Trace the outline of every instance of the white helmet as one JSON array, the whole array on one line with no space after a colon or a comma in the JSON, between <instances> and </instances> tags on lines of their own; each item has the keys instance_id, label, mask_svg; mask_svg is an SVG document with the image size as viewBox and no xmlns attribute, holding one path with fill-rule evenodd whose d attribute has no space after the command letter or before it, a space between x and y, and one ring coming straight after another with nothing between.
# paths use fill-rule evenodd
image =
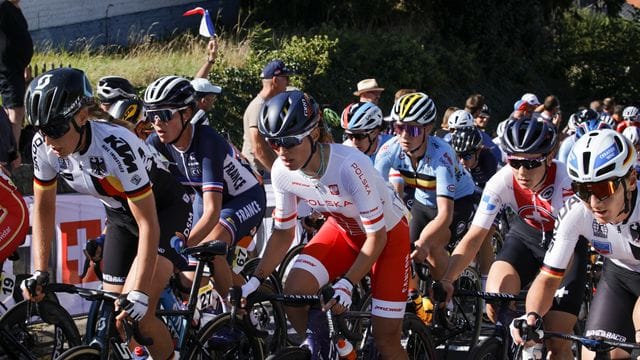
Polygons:
<instances>
[{"instance_id":1,"label":"white helmet","mask_svg":"<svg viewBox=\"0 0 640 360\"><path fill-rule=\"evenodd\" d=\"M614 128L616 127L616 123L615 121L609 114L605 113L601 113L600 116L600 121L607 124L608 125L612 128Z\"/></svg>"},{"instance_id":2,"label":"white helmet","mask_svg":"<svg viewBox=\"0 0 640 360\"><path fill-rule=\"evenodd\" d=\"M474 126L474 119L472 114L465 110L457 110L450 115L448 119L448 127L450 130L459 128L464 127Z\"/></svg>"},{"instance_id":3,"label":"white helmet","mask_svg":"<svg viewBox=\"0 0 640 360\"><path fill-rule=\"evenodd\" d=\"M567 169L569 177L574 181L582 183L585 182L597 182L608 179L626 176L630 169L636 162L636 153L635 149L629 140L621 134L611 129L604 129L589 132L576 141L569 154L567 160Z\"/></svg>"},{"instance_id":4,"label":"white helmet","mask_svg":"<svg viewBox=\"0 0 640 360\"><path fill-rule=\"evenodd\" d=\"M640 128L636 126L627 126L622 133L625 137L631 141L634 145L638 145L640 142Z\"/></svg>"},{"instance_id":5,"label":"white helmet","mask_svg":"<svg viewBox=\"0 0 640 360\"><path fill-rule=\"evenodd\" d=\"M371 102L359 102L350 104L343 110L341 118L341 127L350 132L369 131L377 128L382 125L383 117L382 112L378 106Z\"/></svg>"},{"instance_id":6,"label":"white helmet","mask_svg":"<svg viewBox=\"0 0 640 360\"><path fill-rule=\"evenodd\" d=\"M623 109L623 118L624 120L633 121L638 121L640 111L637 107L633 106L629 106Z\"/></svg>"},{"instance_id":7,"label":"white helmet","mask_svg":"<svg viewBox=\"0 0 640 360\"><path fill-rule=\"evenodd\" d=\"M508 119L501 122L497 125L496 131L496 135L498 138L502 138L504 131L509 120L510 119Z\"/></svg>"}]
</instances>

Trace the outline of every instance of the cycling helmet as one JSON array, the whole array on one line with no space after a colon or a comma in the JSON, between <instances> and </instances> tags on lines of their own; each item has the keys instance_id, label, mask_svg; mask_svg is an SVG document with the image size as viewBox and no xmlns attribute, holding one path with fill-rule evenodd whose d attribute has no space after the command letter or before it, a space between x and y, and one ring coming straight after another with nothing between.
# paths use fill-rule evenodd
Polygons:
<instances>
[{"instance_id":1,"label":"cycling helmet","mask_svg":"<svg viewBox=\"0 0 640 360\"><path fill-rule=\"evenodd\" d=\"M123 99L116 102L111 106L108 112L114 119L118 119L130 122L136 124L139 118L142 111L142 104L140 100L136 99Z\"/></svg>"},{"instance_id":2,"label":"cycling helmet","mask_svg":"<svg viewBox=\"0 0 640 360\"><path fill-rule=\"evenodd\" d=\"M459 128L463 127L467 127L474 126L474 119L472 114L465 110L457 110L450 115L448 119L448 127L450 130Z\"/></svg>"},{"instance_id":3,"label":"cycling helmet","mask_svg":"<svg viewBox=\"0 0 640 360\"><path fill-rule=\"evenodd\" d=\"M609 129L603 129L590 132L576 141L569 154L567 160L567 168L569 177L574 181L582 183L585 182L596 182L617 177L625 177L636 161L636 152L630 140L613 130Z\"/></svg>"},{"instance_id":4,"label":"cycling helmet","mask_svg":"<svg viewBox=\"0 0 640 360\"><path fill-rule=\"evenodd\" d=\"M506 154L522 153L531 154L541 154L546 155L556 146L558 139L556 128L552 124L534 117L534 118L513 119L508 122L501 140L501 145Z\"/></svg>"},{"instance_id":5,"label":"cycling helmet","mask_svg":"<svg viewBox=\"0 0 640 360\"><path fill-rule=\"evenodd\" d=\"M35 127L53 126L69 122L72 116L84 106L88 105L93 101L92 88L88 80L83 71L73 68L58 68L41 74L31 81L25 94L25 111L28 122Z\"/></svg>"},{"instance_id":6,"label":"cycling helmet","mask_svg":"<svg viewBox=\"0 0 640 360\"><path fill-rule=\"evenodd\" d=\"M323 119L325 120L325 124L329 125L333 127L336 127L340 125L340 116L332 109L327 107L323 109Z\"/></svg>"},{"instance_id":7,"label":"cycling helmet","mask_svg":"<svg viewBox=\"0 0 640 360\"><path fill-rule=\"evenodd\" d=\"M639 121L639 115L640 111L637 107L633 106L629 106L625 108L624 107L623 113L622 115L624 120L631 121Z\"/></svg>"},{"instance_id":8,"label":"cycling helmet","mask_svg":"<svg viewBox=\"0 0 640 360\"><path fill-rule=\"evenodd\" d=\"M497 125L496 131L496 135L499 139L500 138L503 136L505 128L509 120L510 119L508 119L501 122Z\"/></svg>"},{"instance_id":9,"label":"cycling helmet","mask_svg":"<svg viewBox=\"0 0 640 360\"><path fill-rule=\"evenodd\" d=\"M608 129L612 128L607 124L597 119L591 119L581 123L576 127L576 130L575 134L577 140L578 139L585 134L590 132L594 130Z\"/></svg>"},{"instance_id":10,"label":"cycling helmet","mask_svg":"<svg viewBox=\"0 0 640 360\"><path fill-rule=\"evenodd\" d=\"M636 126L630 126L626 127L622 133L622 134L634 144L634 146L639 144L640 142L640 128Z\"/></svg>"},{"instance_id":11,"label":"cycling helmet","mask_svg":"<svg viewBox=\"0 0 640 360\"><path fill-rule=\"evenodd\" d=\"M347 131L352 132L369 131L380 127L382 123L383 117L382 112L378 106L371 102L359 102L350 104L343 110L341 118L341 127Z\"/></svg>"},{"instance_id":12,"label":"cycling helmet","mask_svg":"<svg viewBox=\"0 0 640 360\"><path fill-rule=\"evenodd\" d=\"M481 148L483 142L483 138L480 130L473 126L456 129L458 130L451 134L451 143L452 147L456 153L466 153L476 151Z\"/></svg>"},{"instance_id":13,"label":"cycling helmet","mask_svg":"<svg viewBox=\"0 0 640 360\"><path fill-rule=\"evenodd\" d=\"M176 76L164 76L151 83L146 89L144 95L144 105L147 110L152 110L164 108L181 108L187 106L195 106L195 91L190 82L184 78Z\"/></svg>"},{"instance_id":14,"label":"cycling helmet","mask_svg":"<svg viewBox=\"0 0 640 360\"><path fill-rule=\"evenodd\" d=\"M612 128L616 127L616 123L615 119L608 114L604 113L601 113L599 116L600 121L601 121L607 124Z\"/></svg>"},{"instance_id":15,"label":"cycling helmet","mask_svg":"<svg viewBox=\"0 0 640 360\"><path fill-rule=\"evenodd\" d=\"M286 91L276 95L270 99L266 101L262 108L258 128L261 134L268 138L275 138L300 135L305 134L317 126L320 117L319 107L315 100L310 96L298 90Z\"/></svg>"},{"instance_id":16,"label":"cycling helmet","mask_svg":"<svg viewBox=\"0 0 640 360\"><path fill-rule=\"evenodd\" d=\"M132 99L136 97L136 93L131 83L125 78L118 76L106 76L99 79L96 92L99 100L104 103L113 103L119 100L126 99Z\"/></svg>"},{"instance_id":17,"label":"cycling helmet","mask_svg":"<svg viewBox=\"0 0 640 360\"><path fill-rule=\"evenodd\" d=\"M414 121L422 125L426 125L432 123L436 117L436 107L432 99L427 94L419 92L404 95L397 100L396 100L391 113L391 120L399 122L412 122Z\"/></svg>"},{"instance_id":18,"label":"cycling helmet","mask_svg":"<svg viewBox=\"0 0 640 360\"><path fill-rule=\"evenodd\" d=\"M599 120L599 114L595 111L591 109L584 109L579 111L575 114L574 123L576 127L580 124L585 122L589 120Z\"/></svg>"}]
</instances>

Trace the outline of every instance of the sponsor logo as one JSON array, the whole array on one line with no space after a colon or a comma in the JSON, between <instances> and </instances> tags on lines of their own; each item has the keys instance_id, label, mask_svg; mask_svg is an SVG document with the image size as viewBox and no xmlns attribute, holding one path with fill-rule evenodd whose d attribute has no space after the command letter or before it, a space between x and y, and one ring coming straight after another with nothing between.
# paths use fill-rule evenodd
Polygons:
<instances>
[{"instance_id":1,"label":"sponsor logo","mask_svg":"<svg viewBox=\"0 0 640 360\"><path fill-rule=\"evenodd\" d=\"M138 168L135 162L135 155L129 144L122 138L111 135L105 138L104 137L104 142L110 146L120 157L128 173L136 172ZM114 157L120 168L121 166L118 160Z\"/></svg>"},{"instance_id":2,"label":"sponsor logo","mask_svg":"<svg viewBox=\"0 0 640 360\"><path fill-rule=\"evenodd\" d=\"M37 84L35 88L37 90L42 89L47 86L50 82L52 75L48 74L49 75L44 75L39 79Z\"/></svg>"},{"instance_id":3,"label":"sponsor logo","mask_svg":"<svg viewBox=\"0 0 640 360\"><path fill-rule=\"evenodd\" d=\"M547 200L551 199L554 193L554 187L555 186L551 185L541 191L538 196L542 199Z\"/></svg>"},{"instance_id":4,"label":"sponsor logo","mask_svg":"<svg viewBox=\"0 0 640 360\"><path fill-rule=\"evenodd\" d=\"M450 192L455 193L456 189L456 185L454 184L450 184L447 186L447 190Z\"/></svg>"},{"instance_id":5,"label":"sponsor logo","mask_svg":"<svg viewBox=\"0 0 640 360\"><path fill-rule=\"evenodd\" d=\"M594 219L592 223L592 229L594 236L603 238L607 238L608 236L608 229L606 225L604 224L600 224Z\"/></svg>"},{"instance_id":6,"label":"sponsor logo","mask_svg":"<svg viewBox=\"0 0 640 360\"><path fill-rule=\"evenodd\" d=\"M612 250L612 246L610 242L606 241L596 240L592 240L591 243L592 247L599 253L605 255L610 254Z\"/></svg>"},{"instance_id":7,"label":"sponsor logo","mask_svg":"<svg viewBox=\"0 0 640 360\"><path fill-rule=\"evenodd\" d=\"M130 181L134 184L137 185L142 181L141 177L137 174L135 174L131 179Z\"/></svg>"},{"instance_id":8,"label":"sponsor logo","mask_svg":"<svg viewBox=\"0 0 640 360\"><path fill-rule=\"evenodd\" d=\"M295 181L294 180L291 184L295 186L305 187L307 188L312 187L308 184L302 183Z\"/></svg>"}]
</instances>

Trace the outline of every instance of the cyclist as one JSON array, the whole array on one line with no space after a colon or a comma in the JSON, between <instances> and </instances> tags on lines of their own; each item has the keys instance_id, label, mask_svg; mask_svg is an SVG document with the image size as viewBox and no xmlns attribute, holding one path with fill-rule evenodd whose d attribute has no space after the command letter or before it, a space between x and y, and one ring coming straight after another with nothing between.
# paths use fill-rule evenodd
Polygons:
<instances>
[{"instance_id":1,"label":"cyclist","mask_svg":"<svg viewBox=\"0 0 640 360\"><path fill-rule=\"evenodd\" d=\"M640 127L634 126L627 126L622 133L625 137L631 141L637 154L640 153ZM637 173L640 173L640 157L639 156L634 167Z\"/></svg>"},{"instance_id":2,"label":"cyclist","mask_svg":"<svg viewBox=\"0 0 640 360\"><path fill-rule=\"evenodd\" d=\"M240 157L239 153L214 129L205 125L193 125L190 121L196 110L196 92L188 80L175 76L164 76L151 83L144 92L144 103L146 111L146 119L154 125L155 133L146 141L176 165L170 166L170 170L185 187L190 187L195 195L194 204L194 224L186 244L193 247L205 240L221 240L233 247L243 236L252 236L264 217L266 206L266 197L264 189L248 163ZM233 282L231 270L224 257L217 257L214 261L215 272L214 277L219 292L224 298Z\"/></svg>"},{"instance_id":3,"label":"cyclist","mask_svg":"<svg viewBox=\"0 0 640 360\"><path fill-rule=\"evenodd\" d=\"M501 145L508 154L508 165L499 170L487 183L470 229L451 254L448 267L441 281L449 299L453 291L452 281L457 278L473 259L489 231L498 212L505 207L510 207L516 214L511 222L503 245L490 269L486 285L486 292L504 292L516 294L533 280L541 264L544 253L549 246L556 217L564 201L572 195L569 179L562 163L552 160L550 153L556 146L558 136L554 125L538 118L524 118L507 122ZM554 330L571 332L581 305L581 295L584 290L587 250L585 245L576 255L572 269L566 278L554 305L554 311L550 314L548 323ZM571 354L570 343L555 341L550 347L552 354L563 356ZM499 312L491 304L487 304L487 314L493 323L505 314Z\"/></svg>"},{"instance_id":4,"label":"cyclist","mask_svg":"<svg viewBox=\"0 0 640 360\"><path fill-rule=\"evenodd\" d=\"M130 128L141 138L144 139L150 134L150 130L146 123L142 120L143 110L143 106L142 102L138 97L131 83L125 78L118 76L107 76L100 79L96 88L97 95L100 109L107 113L115 120L114 123Z\"/></svg>"},{"instance_id":5,"label":"cyclist","mask_svg":"<svg viewBox=\"0 0 640 360\"><path fill-rule=\"evenodd\" d=\"M119 100L134 99L138 97L131 83L127 79L120 76L116 76L110 75L111 76L106 76L99 79L96 91L100 107L103 111L108 112L111 106Z\"/></svg>"},{"instance_id":6,"label":"cyclist","mask_svg":"<svg viewBox=\"0 0 640 360\"><path fill-rule=\"evenodd\" d=\"M436 115L436 108L432 99L424 93L414 93L405 95L396 101L391 114L397 136L385 143L376 157L375 167L387 181L390 168L398 170L403 178L406 186L415 187L415 200L411 209L411 239L417 247L412 256L423 262L426 257L435 279L439 279L443 272L447 259L446 246L464 233L473 214L474 203L473 196L475 186L470 175L458 161L454 151L443 139L429 135L433 128Z\"/></svg>"},{"instance_id":7,"label":"cyclist","mask_svg":"<svg viewBox=\"0 0 640 360\"><path fill-rule=\"evenodd\" d=\"M344 130L346 139L342 144L355 147L366 155L370 157L373 162L378 151L382 145L393 136L381 133L383 118L382 112L379 107L372 102L360 102L350 104L343 110L341 118L341 126Z\"/></svg>"},{"instance_id":8,"label":"cyclist","mask_svg":"<svg viewBox=\"0 0 640 360\"><path fill-rule=\"evenodd\" d=\"M7 258L13 254L24 241L29 227L29 214L27 206L22 196L7 174L4 171L0 164L0 197L2 201L0 208L0 267Z\"/></svg>"},{"instance_id":9,"label":"cyclist","mask_svg":"<svg viewBox=\"0 0 640 360\"><path fill-rule=\"evenodd\" d=\"M621 133L629 126L640 126L640 111L637 107L633 106L629 106L624 109L622 115L622 121L619 122L616 127L615 130Z\"/></svg>"},{"instance_id":10,"label":"cyclist","mask_svg":"<svg viewBox=\"0 0 640 360\"><path fill-rule=\"evenodd\" d=\"M574 124L576 133L579 125L585 122L590 121L593 123L600 123L601 121L598 113L591 109L583 109L578 112L574 118ZM568 155L572 147L575 143L579 135L573 134L564 139L558 151L556 159L565 164Z\"/></svg>"},{"instance_id":11,"label":"cyclist","mask_svg":"<svg viewBox=\"0 0 640 360\"><path fill-rule=\"evenodd\" d=\"M318 143L319 107L311 97L300 91L287 91L267 101L261 113L259 130L278 155L271 172L275 198L274 229L254 276L243 287L244 298L256 290L262 280L271 273L282 260L293 239L298 199L325 215L327 220L298 257L286 280L285 293L316 294L319 288L334 280L335 296L324 307L338 313L350 308L353 285L370 272L372 280L372 319L376 346L384 358L406 358L400 343L400 336L407 296L407 282L409 267L409 234L404 205L386 185L366 155L353 148L337 144ZM304 333L306 326L307 308L287 308L289 319L298 332Z\"/></svg>"},{"instance_id":12,"label":"cyclist","mask_svg":"<svg viewBox=\"0 0 640 360\"><path fill-rule=\"evenodd\" d=\"M187 234L191 225L191 206L188 196L147 145L127 129L102 121L89 121L88 108L93 100L89 81L81 70L70 68L58 68L36 77L30 84L25 98L27 119L38 131L33 140L34 188L32 255L35 273L21 284L25 298L42 300L41 285L46 285L49 278L48 265L51 243L54 234L56 202L56 182L59 174L75 191L95 196L104 203L108 221L103 251L103 289L127 295L118 319L128 316L139 322L141 332L154 340L148 348L154 358L167 359L173 356L173 344L170 333L154 312L160 295L175 268L186 268L186 261L169 243L176 232Z\"/></svg>"},{"instance_id":13,"label":"cyclist","mask_svg":"<svg viewBox=\"0 0 640 360\"><path fill-rule=\"evenodd\" d=\"M456 129L473 126L475 126L475 120L472 114L465 110L457 110L450 115L448 119L448 127L450 132L452 133L456 131ZM483 131L482 132L482 138L484 147L491 151L491 152L496 159L501 158L501 152L500 150L493 141L490 135ZM447 142L451 142L450 133L449 136L445 136L444 138Z\"/></svg>"},{"instance_id":14,"label":"cyclist","mask_svg":"<svg viewBox=\"0 0 640 360\"><path fill-rule=\"evenodd\" d=\"M640 253L638 246L640 235L640 210L635 169L636 153L631 142L613 130L605 129L591 132L578 140L569 155L567 169L576 196L566 203L557 222L553 241L546 254L541 268L528 293L526 301L527 322L531 324L549 311L552 306L552 299L565 275L575 249L582 247L581 239L586 239L597 252L605 257L604 266L596 292L590 307L584 336L597 336L624 342L640 342L639 333L634 330L632 319L635 304L640 296ZM629 358L629 354L620 349L612 351L612 358ZM519 334L514 328L512 335L517 343L523 342ZM592 358L593 354L588 355L583 347L583 359ZM544 317L544 327L549 328L546 317Z\"/></svg>"}]
</instances>

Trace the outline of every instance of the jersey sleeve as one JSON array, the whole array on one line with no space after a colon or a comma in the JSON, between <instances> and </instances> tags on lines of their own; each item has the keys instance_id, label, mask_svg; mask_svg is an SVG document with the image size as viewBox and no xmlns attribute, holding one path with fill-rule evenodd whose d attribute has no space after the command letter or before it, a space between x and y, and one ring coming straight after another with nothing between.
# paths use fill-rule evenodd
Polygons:
<instances>
[{"instance_id":1,"label":"jersey sleeve","mask_svg":"<svg viewBox=\"0 0 640 360\"><path fill-rule=\"evenodd\" d=\"M364 229L366 233L372 233L384 228L385 224L383 209L382 198L378 191L386 191L386 189L379 189L375 187L373 177L378 175L375 168L367 161L357 161L357 159L352 158L341 167L341 181L347 188L352 197L354 204L358 210Z\"/></svg>"},{"instance_id":2,"label":"jersey sleeve","mask_svg":"<svg viewBox=\"0 0 640 360\"><path fill-rule=\"evenodd\" d=\"M456 180L456 170L454 161L457 161L457 159L452 158L451 154L445 151L440 158L434 159L435 163L436 189L436 196L441 196L449 198L453 200L455 198L457 181Z\"/></svg>"},{"instance_id":3,"label":"jersey sleeve","mask_svg":"<svg viewBox=\"0 0 640 360\"><path fill-rule=\"evenodd\" d=\"M374 162L374 166L377 171L382 175L383 179L387 182L389 181L390 171L392 168L394 156L394 153L392 144L396 143L395 141L391 140L383 144L380 149L376 155Z\"/></svg>"},{"instance_id":4,"label":"jersey sleeve","mask_svg":"<svg viewBox=\"0 0 640 360\"><path fill-rule=\"evenodd\" d=\"M32 138L32 154L34 173L34 186L35 186L41 189L48 189L55 188L57 179L57 170L51 165L47 151L47 147L41 135L38 133Z\"/></svg>"},{"instance_id":5,"label":"jersey sleeve","mask_svg":"<svg viewBox=\"0 0 640 360\"><path fill-rule=\"evenodd\" d=\"M286 189L287 179L287 175L280 160L277 158L273 165L271 174L272 182L272 186L275 206L273 215L274 229L281 229L279 230L289 229L296 226L297 214L297 196Z\"/></svg>"},{"instance_id":6,"label":"jersey sleeve","mask_svg":"<svg viewBox=\"0 0 640 360\"><path fill-rule=\"evenodd\" d=\"M489 229L493 223L497 215L502 208L504 203L504 199L502 195L507 189L500 189L501 185L504 183L499 173L492 177L487 183L482 193L481 198L473 219L472 224L480 227L484 229Z\"/></svg>"},{"instance_id":7,"label":"jersey sleeve","mask_svg":"<svg viewBox=\"0 0 640 360\"><path fill-rule=\"evenodd\" d=\"M202 155L202 193L210 191L223 193L224 187L224 162L228 155L229 151L226 141L219 136L211 139L213 141L200 141L200 149L196 150Z\"/></svg>"},{"instance_id":8,"label":"jersey sleeve","mask_svg":"<svg viewBox=\"0 0 640 360\"><path fill-rule=\"evenodd\" d=\"M556 225L553 238L546 252L541 269L541 272L554 277L562 278L574 252L575 247L580 237L584 235L584 229L591 229L593 224L589 221L594 221L579 199L572 197L567 201L559 212L559 216Z\"/></svg>"}]
</instances>

